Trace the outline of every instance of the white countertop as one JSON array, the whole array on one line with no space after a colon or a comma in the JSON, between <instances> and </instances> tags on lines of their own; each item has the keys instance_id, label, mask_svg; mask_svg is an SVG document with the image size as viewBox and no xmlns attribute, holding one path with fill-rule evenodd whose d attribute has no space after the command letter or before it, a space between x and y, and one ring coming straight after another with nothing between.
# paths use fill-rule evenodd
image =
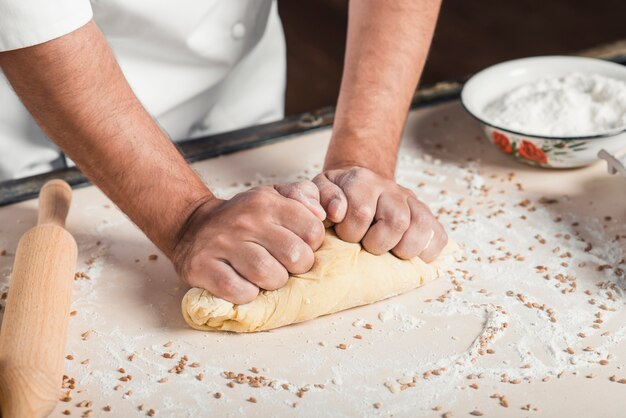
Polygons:
<instances>
[{"instance_id":1,"label":"white countertop","mask_svg":"<svg viewBox=\"0 0 626 418\"><path fill-rule=\"evenodd\" d=\"M481 138L479 126L454 102L411 112L405 134L398 172L399 183L412 188L437 212L453 238L465 248L443 277L425 287L396 298L274 331L247 335L199 332L188 328L180 315L180 301L186 289L178 280L168 260L94 187L76 190L67 226L79 243L79 268L91 278L75 282L67 353L74 358L65 362L65 373L76 380L71 402L59 402L53 417L68 409L74 417L93 409L93 416L145 416L151 408L157 417L238 416L440 416L449 410L457 417L471 417L474 410L496 417L617 416L624 413L626 385L608 379L626 379L626 312L618 263L624 256L626 179L605 174L604 162L584 169L564 171L543 170L515 163ZM223 197L262 181L285 181L314 174L322 160L331 131L320 130L276 144L194 164L194 168ZM0 258L0 293L6 291L18 237L36 222L36 201L0 208L0 249L9 252ZM242 383L229 388L223 371L263 376L274 384L257 388ZM185 355L189 358L182 374L168 372ZM503 407L493 393L507 396L509 407ZM397 380L407 383L418 374L414 387L403 387ZM599 329L591 328L599 311L602 322ZM443 369L440 374L424 378L425 371ZM555 198L558 203L539 203L540 197ZM576 291L563 293L575 280ZM132 380L124 382L117 379L130 373ZM172 360L161 355L165 353L178 353ZM89 407L76 406L82 401L92 401ZM149 254L159 254L157 261L149 261ZM335 347L341 343L349 345L345 351ZM89 339L80 335L92 329ZM442 303L435 298L448 294ZM598 265L612 265L599 271Z\"/></svg>"}]
</instances>

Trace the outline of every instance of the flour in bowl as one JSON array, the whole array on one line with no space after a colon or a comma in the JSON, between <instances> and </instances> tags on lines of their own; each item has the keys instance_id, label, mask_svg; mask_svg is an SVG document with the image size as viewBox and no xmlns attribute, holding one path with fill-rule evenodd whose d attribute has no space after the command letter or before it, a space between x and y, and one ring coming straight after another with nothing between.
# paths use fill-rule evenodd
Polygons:
<instances>
[{"instance_id":1,"label":"flour in bowl","mask_svg":"<svg viewBox=\"0 0 626 418\"><path fill-rule=\"evenodd\" d=\"M517 87L488 104L484 111L485 120L496 126L530 135L570 137L579 136L589 136L612 132L626 128L626 82L596 74L571 73L565 76L540 79L534 82Z\"/></svg>"}]
</instances>

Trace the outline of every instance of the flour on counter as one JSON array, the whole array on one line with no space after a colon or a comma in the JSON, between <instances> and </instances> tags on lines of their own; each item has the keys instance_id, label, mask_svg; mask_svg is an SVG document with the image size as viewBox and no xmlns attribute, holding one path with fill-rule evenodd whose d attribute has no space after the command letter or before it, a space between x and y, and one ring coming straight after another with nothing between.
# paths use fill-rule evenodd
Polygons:
<instances>
[{"instance_id":1,"label":"flour on counter","mask_svg":"<svg viewBox=\"0 0 626 418\"><path fill-rule=\"evenodd\" d=\"M384 308L378 315L379 320L382 322L386 322L390 320L394 320L399 322L398 330L404 332L418 328L424 324L422 320L417 318L409 313L404 305L392 303Z\"/></svg>"},{"instance_id":2,"label":"flour on counter","mask_svg":"<svg viewBox=\"0 0 626 418\"><path fill-rule=\"evenodd\" d=\"M567 374L585 375L598 366L626 337L620 270L623 266L624 250L610 240L616 235L625 235L621 223L569 214L566 197L548 205L517 190L515 175L489 176L477 159L461 163L437 162L422 151L404 150L399 162L398 182L416 191L449 228L450 236L464 247L461 258L433 284L445 290L427 302L422 291L320 320L302 336L296 327L246 337L181 330L176 310L153 324L138 323L136 336L126 325L103 324L104 312L96 317L102 303L98 294L111 286L92 268L90 286L77 289L82 326L71 329L73 337L88 328L98 331L88 342L70 338L68 350L78 359L92 359L86 366L77 360L66 362L66 373L76 378L77 387L86 392L77 399L92 399L100 407L114 399L116 410L130 416L146 416L136 408L143 404L158 411L159 416L200 416L209 407L241 412L241 408L253 407L263 414L311 416L351 416L331 410L321 413L323 405L342 403L356 416L373 415L373 404L381 404L385 415L406 416L432 416L432 406L441 405L448 411L471 395L489 402L494 391L511 395L516 387ZM253 389L247 385L226 386L224 370L246 373L250 367L271 368L274 384ZM103 277L112 259L120 259L126 254L82 240L81 265L88 269L90 261L103 262ZM282 350L273 361L262 353L286 346L293 346L289 368L281 367ZM433 333L447 337L446 342L424 349ZM181 374L172 371L183 356L189 356L189 364ZM230 196L244 189L240 186L217 189L219 195ZM303 173L286 178L261 179L260 183L295 180ZM166 294L156 294L144 300L167 302ZM120 383L120 367L134 379ZM296 380L288 375L290 367L301 370ZM348 350L337 350L339 342L348 345ZM166 289L173 289L179 284L173 279ZM316 383L324 387L301 391ZM546 273L538 272L536 266L546 266ZM178 353L172 358L163 358L164 353ZM188 366L196 361L202 364L197 369ZM137 266L131 253L127 262ZM604 324L596 323L600 311ZM245 402L252 394L256 403ZM228 343L231 350L217 348ZM112 238L116 227L106 232ZM613 266L598 272L599 266ZM463 330L475 324L471 333Z\"/></svg>"},{"instance_id":3,"label":"flour on counter","mask_svg":"<svg viewBox=\"0 0 626 418\"><path fill-rule=\"evenodd\" d=\"M606 394L621 396L626 383L626 304L624 298L626 235L623 218L596 210L580 211L581 197L555 194L546 199L526 191L516 173L496 170L482 160L492 149L478 141L461 156L446 149L480 134L477 129L468 134L464 125L449 133L463 109L453 107L450 120L436 119L447 131L430 129L431 118L419 126L421 142L404 139L397 174L399 183L415 191L447 227L450 236L464 248L454 264L435 281L418 290L382 302L270 332L247 335L201 333L188 329L180 317L179 303L184 291L164 258L143 262L154 250L117 211L101 212L109 221L93 235L77 237L81 248L78 267L92 279L77 281L66 353L74 357L66 360L64 373L76 380L71 402L59 402L55 417L66 409L80 417L86 410L77 406L87 400L93 403L94 415L110 403L114 416L143 417L153 408L157 417L242 416L354 417L359 416L433 417L450 411L456 416L468 416L475 409L487 416L561 416L550 407L568 408L563 402L553 402L557 384L566 381L602 388L603 397L583 402L604 402ZM289 181L311 176L320 166L283 176L251 177L246 184L217 187L219 196L231 196L253 185ZM0 257L0 294L7 288L12 256ZM238 375L272 380L257 386L237 382ZM525 413L520 409L531 403L542 411ZM493 394L505 395L510 406L505 408ZM236 376L234 384L223 376L227 370ZM79 337L89 329L94 335L86 341ZM538 398L538 393L549 393L550 398Z\"/></svg>"},{"instance_id":4,"label":"flour on counter","mask_svg":"<svg viewBox=\"0 0 626 418\"><path fill-rule=\"evenodd\" d=\"M272 333L245 337L216 334L186 334L171 347L162 344L172 338L147 329L135 337L117 328L72 348L76 356L107 365L94 370L69 362L68 369L82 387L103 388L114 386L119 374L116 369L122 364L135 378L114 394L125 401L148 402L167 417L184 411L190 416L198 416L217 391L223 394L220 402L234 403L253 394L261 411L288 413L299 403L319 406L335 396L363 417L372 412L372 403L382 403L386 414L401 416L428 416L435 404L451 408L471 393L489 400L493 390L483 393L470 387L496 387L504 393L517 386L569 374L584 375L602 359L610 359L611 351L626 338L626 328L621 322L624 304L621 286L624 250L610 241L612 236L624 234L622 225L568 213L566 197L547 205L517 190L515 175L488 176L479 160L445 164L422 152L403 150L398 167L399 183L416 191L448 227L451 237L465 247L458 261L432 285L448 288L440 296L426 302L420 291L330 318L330 323L317 322L319 335L299 340L297 328L276 331L291 336L297 355L290 367L304 368L297 383L290 380L279 363L258 363L257 354L244 348L237 352L223 353L213 348L234 338L242 343L249 340L255 347L270 346L255 339L271 338ZM225 389L222 363L237 363L235 372L245 372L250 365L270 366L275 384L254 390L244 385ZM197 368L179 375L169 370L184 353L203 364L204 381L194 378ZM187 403L184 408L159 398L172 385L185 385ZM448 335L450 344L437 344L419 356L412 353L433 332ZM299 399L300 388L313 384L322 370L326 389L308 391ZM299 179L307 173L297 173L289 177L257 179L258 184ZM221 196L230 196L248 187L239 185L216 190ZM466 324L479 324L470 340L462 334ZM299 416L318 416L319 409L297 409ZM92 258L98 247L88 247L82 257ZM178 353L175 359L163 359L163 351ZM415 346L394 347L402 341L414 341ZM363 376L374 376L378 383L364 383ZM125 360L133 352L138 358L132 363ZM342 342L349 348L339 351L335 345ZM96 293L85 293L82 297L95 299ZM378 355L381 346L387 347L385 356ZM460 350L449 350L447 345L458 345ZM545 266L546 273L538 272L536 266ZM600 312L605 324L596 323ZM198 344L208 338L214 344ZM593 351L584 351L587 345L593 345ZM613 266L598 272L599 266ZM104 346L98 346L98 341L108 341ZM170 381L158 383L163 376ZM444 325L432 326L437 320ZM125 395L130 388L134 395Z\"/></svg>"},{"instance_id":5,"label":"flour on counter","mask_svg":"<svg viewBox=\"0 0 626 418\"><path fill-rule=\"evenodd\" d=\"M589 136L612 132L626 128L626 82L596 74L572 73L563 77L544 78L516 88L493 101L484 110L484 117L490 123L496 126L525 134L562 137Z\"/></svg>"}]
</instances>

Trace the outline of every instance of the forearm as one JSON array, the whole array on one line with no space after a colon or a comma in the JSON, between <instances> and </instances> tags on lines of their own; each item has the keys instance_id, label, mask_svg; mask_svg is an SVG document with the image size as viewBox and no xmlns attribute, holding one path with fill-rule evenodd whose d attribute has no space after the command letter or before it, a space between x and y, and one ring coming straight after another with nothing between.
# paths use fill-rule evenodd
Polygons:
<instances>
[{"instance_id":1,"label":"forearm","mask_svg":"<svg viewBox=\"0 0 626 418\"><path fill-rule=\"evenodd\" d=\"M331 142L326 156L325 169L353 166L362 166L388 178L393 178L398 147L409 106L423 68L431 41L441 0L397 0L393 1L359 0L350 2L348 37L344 70Z\"/></svg>"},{"instance_id":2,"label":"forearm","mask_svg":"<svg viewBox=\"0 0 626 418\"><path fill-rule=\"evenodd\" d=\"M176 236L183 226L184 221L200 201L212 197L207 189L159 127L145 110L132 92L102 34L94 23L91 23L65 36L37 46L0 53L0 66L20 98L47 135L54 141L75 161L82 172L99 187L168 255L176 242Z\"/></svg>"}]
</instances>

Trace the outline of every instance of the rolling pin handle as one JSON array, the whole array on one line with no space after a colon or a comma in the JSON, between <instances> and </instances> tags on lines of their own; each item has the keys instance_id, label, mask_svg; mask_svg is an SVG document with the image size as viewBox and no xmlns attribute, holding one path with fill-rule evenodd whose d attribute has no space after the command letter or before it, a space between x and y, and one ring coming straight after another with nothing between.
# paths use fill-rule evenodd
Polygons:
<instances>
[{"instance_id":1,"label":"rolling pin handle","mask_svg":"<svg viewBox=\"0 0 626 418\"><path fill-rule=\"evenodd\" d=\"M62 180L56 179L47 182L40 190L39 199L38 225L49 224L54 224L64 228L66 218L68 214L72 196L72 190L68 183Z\"/></svg>"}]
</instances>

